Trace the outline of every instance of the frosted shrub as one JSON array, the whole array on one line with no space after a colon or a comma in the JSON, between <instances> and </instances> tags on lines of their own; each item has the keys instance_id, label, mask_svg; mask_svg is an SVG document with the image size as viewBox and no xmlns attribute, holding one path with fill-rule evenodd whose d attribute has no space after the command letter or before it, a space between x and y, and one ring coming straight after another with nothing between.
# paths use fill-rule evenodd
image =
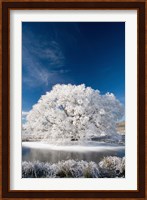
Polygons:
<instances>
[{"instance_id":1,"label":"frosted shrub","mask_svg":"<svg viewBox=\"0 0 147 200\"><path fill-rule=\"evenodd\" d=\"M62 161L58 163L58 166L60 169L57 175L57 176L62 177L70 177L77 178L81 177L90 178L94 178L99 177L99 171L97 167L96 163L92 162L88 163L88 162L82 160L77 162L73 160L69 160L67 161Z\"/></svg>"},{"instance_id":2,"label":"frosted shrub","mask_svg":"<svg viewBox=\"0 0 147 200\"><path fill-rule=\"evenodd\" d=\"M28 162L24 161L23 163L22 161L22 177L24 178L29 177L30 178L34 178L35 177L34 172L33 163L32 162Z\"/></svg>"},{"instance_id":3,"label":"frosted shrub","mask_svg":"<svg viewBox=\"0 0 147 200\"><path fill-rule=\"evenodd\" d=\"M99 169L102 177L114 178L115 177L121 177L125 175L124 172L125 174L125 161L124 157L122 160L122 158L109 156L110 157L106 157L101 161L99 163Z\"/></svg>"},{"instance_id":4,"label":"frosted shrub","mask_svg":"<svg viewBox=\"0 0 147 200\"><path fill-rule=\"evenodd\" d=\"M27 121L25 125L24 125L26 133L33 134L37 139L39 134L43 140L47 142L56 144L65 142L70 143L77 141L86 141L92 138L99 137L107 135L111 136L116 134L116 122L124 115L122 106L112 93L106 93L105 95L101 95L99 91L85 86L84 84L78 86L69 84L68 85L64 85L56 84L51 91L42 96L36 105L34 105L32 109L27 116Z\"/></svg>"},{"instance_id":5,"label":"frosted shrub","mask_svg":"<svg viewBox=\"0 0 147 200\"><path fill-rule=\"evenodd\" d=\"M79 167L79 165L76 161L72 160L67 160L69 161L60 161L58 164L59 168L59 172L58 172L57 176L62 177L77 177L77 178L82 176L83 175L82 170L80 165Z\"/></svg>"},{"instance_id":6,"label":"frosted shrub","mask_svg":"<svg viewBox=\"0 0 147 200\"><path fill-rule=\"evenodd\" d=\"M121 172L122 176L126 177L125 176L125 157L122 158L121 168Z\"/></svg>"},{"instance_id":7,"label":"frosted shrub","mask_svg":"<svg viewBox=\"0 0 147 200\"><path fill-rule=\"evenodd\" d=\"M81 160L81 161L70 160L64 161L60 161L57 163L52 164L50 163L45 163L37 161L31 162L25 162L27 161L22 162L22 178L107 178L124 177L125 175L125 158L122 159L117 157L111 157L111 156L105 158L97 164L94 162L89 162Z\"/></svg>"},{"instance_id":8,"label":"frosted shrub","mask_svg":"<svg viewBox=\"0 0 147 200\"><path fill-rule=\"evenodd\" d=\"M96 178L100 177L100 174L97 164L93 162L89 162L86 168L83 168L83 174L85 178Z\"/></svg>"},{"instance_id":9,"label":"frosted shrub","mask_svg":"<svg viewBox=\"0 0 147 200\"><path fill-rule=\"evenodd\" d=\"M68 160L66 161L61 161L55 164L45 163L37 161L33 162L26 162L26 161L22 163L22 177L25 178L55 178L53 177L60 178L71 178L69 177L76 178L84 177L87 178L95 178L99 177L99 172L97 164L93 162L89 162L83 161Z\"/></svg>"},{"instance_id":10,"label":"frosted shrub","mask_svg":"<svg viewBox=\"0 0 147 200\"><path fill-rule=\"evenodd\" d=\"M22 177L25 178L48 178L46 177L54 178L56 175L57 170L57 166L53 164L52 166L50 163L45 163L37 161L32 162L28 162L24 161L26 162L22 162Z\"/></svg>"}]
</instances>

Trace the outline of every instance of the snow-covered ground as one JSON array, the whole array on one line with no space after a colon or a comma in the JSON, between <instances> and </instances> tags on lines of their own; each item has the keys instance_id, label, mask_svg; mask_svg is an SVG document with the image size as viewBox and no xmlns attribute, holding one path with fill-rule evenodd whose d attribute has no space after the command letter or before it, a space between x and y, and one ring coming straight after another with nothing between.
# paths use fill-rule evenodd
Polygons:
<instances>
[{"instance_id":1,"label":"snow-covered ground","mask_svg":"<svg viewBox=\"0 0 147 200\"><path fill-rule=\"evenodd\" d=\"M114 144L110 144L108 145L107 143L101 142L89 142L81 144L78 143L73 145L58 145L48 144L40 142L22 142L22 147L26 147L40 149L49 149L54 150L71 151L77 151L75 152L84 151L98 151L96 152L102 151L117 150L121 149L125 149L125 146L122 146Z\"/></svg>"}]
</instances>

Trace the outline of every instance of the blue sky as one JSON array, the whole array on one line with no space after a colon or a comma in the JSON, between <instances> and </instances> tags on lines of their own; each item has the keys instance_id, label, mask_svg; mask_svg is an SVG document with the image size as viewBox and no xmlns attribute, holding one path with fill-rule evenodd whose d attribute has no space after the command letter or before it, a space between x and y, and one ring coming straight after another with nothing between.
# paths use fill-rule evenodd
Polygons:
<instances>
[{"instance_id":1,"label":"blue sky","mask_svg":"<svg viewBox=\"0 0 147 200\"><path fill-rule=\"evenodd\" d=\"M83 83L87 86L100 90L101 93L112 92L125 105L125 23L121 22L23 22L22 25L22 108L23 112L29 111L35 103L39 100L40 96L51 90L52 86L58 83L65 84L69 83L78 85Z\"/></svg>"}]
</instances>

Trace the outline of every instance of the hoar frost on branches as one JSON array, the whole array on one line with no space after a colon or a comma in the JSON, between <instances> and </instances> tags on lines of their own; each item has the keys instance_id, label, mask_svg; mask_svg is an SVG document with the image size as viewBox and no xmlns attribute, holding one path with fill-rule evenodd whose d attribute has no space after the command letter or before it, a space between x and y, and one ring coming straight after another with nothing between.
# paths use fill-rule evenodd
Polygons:
<instances>
[{"instance_id":1,"label":"hoar frost on branches","mask_svg":"<svg viewBox=\"0 0 147 200\"><path fill-rule=\"evenodd\" d=\"M43 134L43 139L48 142L58 142L87 141L93 138L109 135L110 136L116 134L116 123L123 115L123 108L121 104L115 97L112 93L106 93L105 95L101 95L99 91L86 86L83 84L78 86L69 84L68 85L64 85L56 84L51 91L42 96L38 102L29 113L27 117L27 121L25 125L25 129L27 133L36 135Z\"/></svg>"}]
</instances>

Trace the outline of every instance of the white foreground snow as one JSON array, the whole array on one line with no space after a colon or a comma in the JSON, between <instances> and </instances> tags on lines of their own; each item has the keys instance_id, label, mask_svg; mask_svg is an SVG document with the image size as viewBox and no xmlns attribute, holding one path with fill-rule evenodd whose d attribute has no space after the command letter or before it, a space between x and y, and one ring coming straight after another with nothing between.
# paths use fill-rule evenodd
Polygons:
<instances>
[{"instance_id":1,"label":"white foreground snow","mask_svg":"<svg viewBox=\"0 0 147 200\"><path fill-rule=\"evenodd\" d=\"M102 142L101 143L99 142L92 142L74 145L65 145L67 146L61 145L57 145L59 146L55 145L49 144L38 142L22 142L22 147L25 147L37 149L49 149L54 150L71 151L79 152L82 151L99 151L97 152L112 150L118 150L123 149L126 147L124 146L120 146L113 144L114 145L109 144L109 145Z\"/></svg>"}]
</instances>

